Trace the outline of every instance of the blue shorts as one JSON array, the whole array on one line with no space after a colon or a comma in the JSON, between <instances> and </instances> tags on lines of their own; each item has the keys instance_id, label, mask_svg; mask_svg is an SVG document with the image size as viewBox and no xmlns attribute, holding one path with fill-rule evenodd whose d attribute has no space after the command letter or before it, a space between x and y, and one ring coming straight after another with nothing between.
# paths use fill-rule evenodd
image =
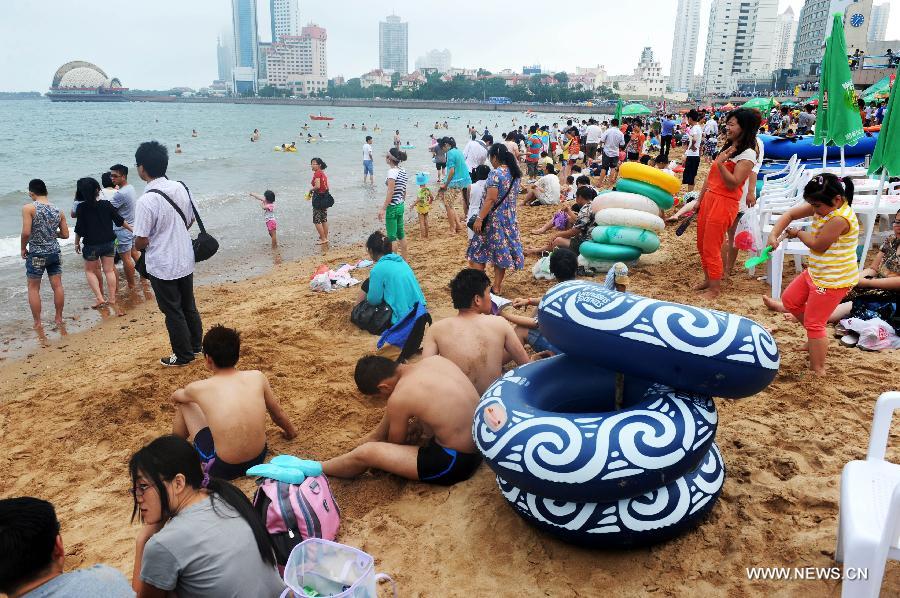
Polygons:
<instances>
[{"instance_id":1,"label":"blue shorts","mask_svg":"<svg viewBox=\"0 0 900 598\"><path fill-rule=\"evenodd\" d=\"M369 175L374 176L374 167L373 160L364 160L363 162L364 172L364 176Z\"/></svg>"},{"instance_id":2,"label":"blue shorts","mask_svg":"<svg viewBox=\"0 0 900 598\"><path fill-rule=\"evenodd\" d=\"M527 342L535 352L551 351L555 354L561 354L562 352L557 348L548 342L538 329L530 329L527 336Z\"/></svg>"},{"instance_id":3,"label":"blue shorts","mask_svg":"<svg viewBox=\"0 0 900 598\"><path fill-rule=\"evenodd\" d=\"M134 237L133 233L123 228L121 229L115 229L115 232L117 240L117 244L115 250L117 254L124 254L130 252L133 247L134 241Z\"/></svg>"},{"instance_id":4,"label":"blue shorts","mask_svg":"<svg viewBox=\"0 0 900 598\"><path fill-rule=\"evenodd\" d=\"M48 277L62 275L61 256L59 252L50 254L37 254L29 253L25 259L26 273L26 277L32 279L41 279L46 270Z\"/></svg>"},{"instance_id":5,"label":"blue shorts","mask_svg":"<svg viewBox=\"0 0 900 598\"><path fill-rule=\"evenodd\" d=\"M85 244L82 248L82 256L85 261L96 261L102 257L109 257L111 258L115 256L115 241L110 241L105 243L94 245L89 245Z\"/></svg>"}]
</instances>

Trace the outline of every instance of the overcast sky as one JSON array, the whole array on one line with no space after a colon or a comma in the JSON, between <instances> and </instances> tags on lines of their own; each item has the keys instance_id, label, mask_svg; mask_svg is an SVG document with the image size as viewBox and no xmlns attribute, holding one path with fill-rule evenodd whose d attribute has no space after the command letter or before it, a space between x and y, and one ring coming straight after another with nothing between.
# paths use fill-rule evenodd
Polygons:
<instances>
[{"instance_id":1,"label":"overcast sky","mask_svg":"<svg viewBox=\"0 0 900 598\"><path fill-rule=\"evenodd\" d=\"M523 65L537 63L548 69L573 71L576 66L605 65L609 74L631 73L644 46L651 46L668 74L677 0L600 1L561 5L539 1L456 0L440 2L428 0L393 0L388 4L366 0L339 0L324 3L300 0L301 23L314 21L328 30L328 76L355 77L378 66L378 22L392 10L409 23L409 68L414 68L415 58L432 48L451 50L454 66L521 70ZM166 89L174 86L205 87L217 76L216 37L231 29L231 0L0 0L0 91L47 90L56 68L73 59L93 62L131 88ZM260 40L270 40L269 0L258 0ZM696 72L701 73L710 1L704 0ZM890 14L887 39L900 39L900 2ZM780 11L791 5L798 16L804 0L780 0Z\"/></svg>"}]
</instances>

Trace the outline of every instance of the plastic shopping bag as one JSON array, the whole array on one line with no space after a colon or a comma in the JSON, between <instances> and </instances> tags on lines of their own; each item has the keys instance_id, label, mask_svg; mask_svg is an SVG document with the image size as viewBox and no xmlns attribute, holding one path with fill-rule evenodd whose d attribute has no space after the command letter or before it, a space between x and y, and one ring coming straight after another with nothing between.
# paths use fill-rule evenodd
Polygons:
<instances>
[{"instance_id":1,"label":"plastic shopping bag","mask_svg":"<svg viewBox=\"0 0 900 598\"><path fill-rule=\"evenodd\" d=\"M862 320L858 318L849 318L840 321L840 325L849 330L855 332L859 335L857 346L863 349L875 351L900 348L900 339L895 332L893 327L879 317L868 320Z\"/></svg>"},{"instance_id":2,"label":"plastic shopping bag","mask_svg":"<svg viewBox=\"0 0 900 598\"><path fill-rule=\"evenodd\" d=\"M539 258L533 267L533 276L539 280L552 280L556 277L550 272L550 255L545 255Z\"/></svg>"},{"instance_id":3,"label":"plastic shopping bag","mask_svg":"<svg viewBox=\"0 0 900 598\"><path fill-rule=\"evenodd\" d=\"M759 215L758 210L755 206L745 211L738 223L735 233L734 246L741 250L754 253L758 253L763 248L763 241L759 225Z\"/></svg>"},{"instance_id":4,"label":"plastic shopping bag","mask_svg":"<svg viewBox=\"0 0 900 598\"><path fill-rule=\"evenodd\" d=\"M396 585L390 576L375 572L374 557L358 549L338 543L316 538L310 538L300 543L292 550L284 571L284 582L288 587L281 596L284 598L291 590L297 598L309 596L327 596L337 598L378 598L377 583L382 580L389 581L392 585L394 598L397 597Z\"/></svg>"}]
</instances>

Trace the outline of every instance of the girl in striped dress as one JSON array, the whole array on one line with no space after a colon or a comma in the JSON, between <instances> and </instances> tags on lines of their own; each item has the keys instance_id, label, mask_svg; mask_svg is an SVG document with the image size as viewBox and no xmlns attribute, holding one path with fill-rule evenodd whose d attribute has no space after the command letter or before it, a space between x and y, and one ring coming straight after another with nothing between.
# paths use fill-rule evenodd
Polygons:
<instances>
[{"instance_id":1,"label":"girl in striped dress","mask_svg":"<svg viewBox=\"0 0 900 598\"><path fill-rule=\"evenodd\" d=\"M857 249L859 233L859 222L851 207L853 196L853 183L849 177L840 179L831 173L815 176L804 188L805 203L793 208L781 217L772 230L767 243L776 249L783 231L788 238L801 240L810 250L809 267L789 285L783 294L781 303L765 296L763 301L770 309L789 312L803 324L807 331L810 368L818 375L825 375L825 361L828 343L825 332L827 320L849 291L858 281ZM788 228L793 220L813 217L809 231Z\"/></svg>"}]
</instances>

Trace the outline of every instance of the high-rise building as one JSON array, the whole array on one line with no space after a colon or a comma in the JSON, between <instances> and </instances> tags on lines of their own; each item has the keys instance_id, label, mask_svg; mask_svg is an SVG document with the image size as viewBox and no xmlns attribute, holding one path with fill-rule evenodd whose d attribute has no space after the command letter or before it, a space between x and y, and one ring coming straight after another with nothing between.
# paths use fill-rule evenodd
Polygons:
<instances>
[{"instance_id":1,"label":"high-rise building","mask_svg":"<svg viewBox=\"0 0 900 598\"><path fill-rule=\"evenodd\" d=\"M441 73L446 73L452 68L452 57L451 53L447 48L442 51L436 49L432 49L424 55L416 59L415 66L416 70L433 69Z\"/></svg>"},{"instance_id":2,"label":"high-rise building","mask_svg":"<svg viewBox=\"0 0 900 598\"><path fill-rule=\"evenodd\" d=\"M874 5L872 8L869 29L867 38L869 42L875 42L884 41L886 36L886 32L890 11L890 2L885 2L878 5Z\"/></svg>"},{"instance_id":3,"label":"high-rise building","mask_svg":"<svg viewBox=\"0 0 900 598\"><path fill-rule=\"evenodd\" d=\"M773 48L771 70L775 71L777 70L790 68L793 61L793 53L797 27L797 21L794 17L793 9L789 6L784 12L779 15L776 24Z\"/></svg>"},{"instance_id":4,"label":"high-rise building","mask_svg":"<svg viewBox=\"0 0 900 598\"><path fill-rule=\"evenodd\" d=\"M700 20L700 0L678 0L669 81L669 85L673 91L686 92L690 90L694 73L699 34Z\"/></svg>"},{"instance_id":5,"label":"high-rise building","mask_svg":"<svg viewBox=\"0 0 900 598\"><path fill-rule=\"evenodd\" d=\"M715 0L711 5L709 31L704 60L704 81L703 90L707 93L727 93L737 90L738 79L763 79L771 76L771 64L778 5L778 0Z\"/></svg>"},{"instance_id":6,"label":"high-rise building","mask_svg":"<svg viewBox=\"0 0 900 598\"><path fill-rule=\"evenodd\" d=\"M857 29L863 26L868 27L869 15L871 11L871 0L864 0L869 4L863 10L862 19L854 18L863 2L856 0L806 0L801 9L794 48L793 66L802 76L815 76L823 55L825 39L830 35L833 21L832 14L837 13L844 14L844 24L848 43L847 52L852 53L850 40L855 35L847 30L848 26Z\"/></svg>"},{"instance_id":7,"label":"high-rise building","mask_svg":"<svg viewBox=\"0 0 900 598\"><path fill-rule=\"evenodd\" d=\"M232 0L233 49L234 61L233 73L239 71L240 78L234 77L234 89L236 93L241 94L255 92L257 88L257 79L259 67L259 53L257 19L257 0Z\"/></svg>"},{"instance_id":8,"label":"high-rise building","mask_svg":"<svg viewBox=\"0 0 900 598\"><path fill-rule=\"evenodd\" d=\"M404 74L408 72L408 23L402 22L400 17L392 14L379 24L379 69L388 70Z\"/></svg>"},{"instance_id":9,"label":"high-rise building","mask_svg":"<svg viewBox=\"0 0 900 598\"><path fill-rule=\"evenodd\" d=\"M298 0L270 0L270 11L272 38L272 42L279 42L282 36L296 36L300 35L300 17Z\"/></svg>"},{"instance_id":10,"label":"high-rise building","mask_svg":"<svg viewBox=\"0 0 900 598\"><path fill-rule=\"evenodd\" d=\"M290 89L294 95L309 95L326 90L328 85L326 44L327 34L325 29L311 23L307 26L303 27L299 36L281 36L280 41L271 45L266 54L268 84L281 89Z\"/></svg>"},{"instance_id":11,"label":"high-rise building","mask_svg":"<svg viewBox=\"0 0 900 598\"><path fill-rule=\"evenodd\" d=\"M217 40L217 49L218 81L231 81L231 73L233 66L233 53L230 41L227 37L219 37Z\"/></svg>"}]
</instances>

